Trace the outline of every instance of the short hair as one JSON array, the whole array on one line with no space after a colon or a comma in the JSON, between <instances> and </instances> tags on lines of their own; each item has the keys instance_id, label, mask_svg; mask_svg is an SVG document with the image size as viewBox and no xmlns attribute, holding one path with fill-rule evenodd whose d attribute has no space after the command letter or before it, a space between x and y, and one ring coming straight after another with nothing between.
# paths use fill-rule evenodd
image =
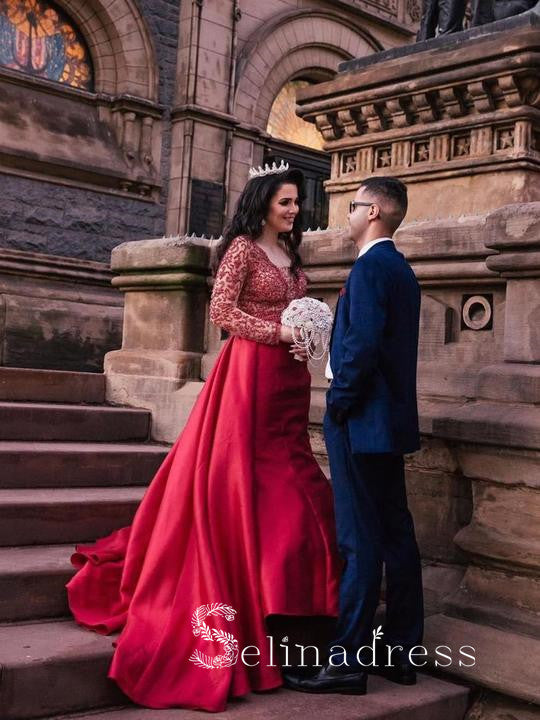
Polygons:
<instances>
[{"instance_id":1,"label":"short hair","mask_svg":"<svg viewBox=\"0 0 540 720\"><path fill-rule=\"evenodd\" d=\"M407 188L405 184L395 177L387 176L375 176L366 179L360 183L360 187L366 189L376 198L387 201L393 206L394 211L387 213L383 213L383 218L390 226L394 232L403 220L407 212L408 204Z\"/></svg>"}]
</instances>

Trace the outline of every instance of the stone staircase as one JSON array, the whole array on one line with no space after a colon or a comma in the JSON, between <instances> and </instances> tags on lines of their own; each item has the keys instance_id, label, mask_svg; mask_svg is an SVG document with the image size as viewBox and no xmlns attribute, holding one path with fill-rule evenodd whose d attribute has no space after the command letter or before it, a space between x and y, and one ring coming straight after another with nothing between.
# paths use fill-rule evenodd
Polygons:
<instances>
[{"instance_id":1,"label":"stone staircase","mask_svg":"<svg viewBox=\"0 0 540 720\"><path fill-rule=\"evenodd\" d=\"M64 585L74 572L69 561L75 543L92 541L130 522L146 487L167 452L168 448L148 442L151 418L147 411L105 405L105 376L85 373L0 368L0 720L27 720L31 718L93 718L97 720L167 720L171 718L200 719L201 713L181 710L156 710L134 707L107 676L114 636L106 637L81 629L69 616ZM368 696L360 698L352 696L317 697L284 691L255 695L233 703L221 717L248 720L319 716L318 720L334 718L417 720L462 720L468 704L467 689L424 674L414 688L403 688L374 677L370 679Z\"/></svg>"}]
</instances>

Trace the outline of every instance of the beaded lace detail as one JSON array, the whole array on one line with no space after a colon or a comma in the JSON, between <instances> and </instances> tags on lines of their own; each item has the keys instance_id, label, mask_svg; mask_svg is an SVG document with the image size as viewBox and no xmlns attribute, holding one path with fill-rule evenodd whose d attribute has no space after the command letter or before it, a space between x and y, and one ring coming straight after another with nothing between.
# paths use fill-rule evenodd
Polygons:
<instances>
[{"instance_id":1,"label":"beaded lace detail","mask_svg":"<svg viewBox=\"0 0 540 720\"><path fill-rule=\"evenodd\" d=\"M232 241L221 262L216 276L210 304L210 321L235 335L266 344L278 344L282 312L293 299L304 297L308 283L305 274L299 269L297 278L287 267L280 268L275 265L261 248L248 237L240 235Z\"/></svg>"}]
</instances>

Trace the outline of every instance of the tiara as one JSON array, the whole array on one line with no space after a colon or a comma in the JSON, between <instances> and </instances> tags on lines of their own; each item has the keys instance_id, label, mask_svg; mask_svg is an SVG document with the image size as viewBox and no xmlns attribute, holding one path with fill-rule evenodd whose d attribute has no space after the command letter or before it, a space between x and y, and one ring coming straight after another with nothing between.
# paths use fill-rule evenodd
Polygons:
<instances>
[{"instance_id":1,"label":"tiara","mask_svg":"<svg viewBox=\"0 0 540 720\"><path fill-rule=\"evenodd\" d=\"M289 168L289 164L282 160L280 165L278 167L274 161L272 166L265 164L264 169L260 166L257 168L254 167L250 168L249 173L250 179L258 177L262 177L273 174L278 174L286 172Z\"/></svg>"}]
</instances>

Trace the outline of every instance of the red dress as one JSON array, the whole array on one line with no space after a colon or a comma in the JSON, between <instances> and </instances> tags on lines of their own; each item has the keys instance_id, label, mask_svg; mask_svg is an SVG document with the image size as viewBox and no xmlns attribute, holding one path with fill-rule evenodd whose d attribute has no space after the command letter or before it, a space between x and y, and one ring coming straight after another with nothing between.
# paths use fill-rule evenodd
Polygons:
<instances>
[{"instance_id":1,"label":"red dress","mask_svg":"<svg viewBox=\"0 0 540 720\"><path fill-rule=\"evenodd\" d=\"M182 432L147 489L130 527L122 528L90 545L79 545L70 560L79 570L67 585L70 608L78 624L105 634L120 630L109 674L135 703L154 708L181 707L219 711L225 708L227 698L282 685L280 670L270 659L265 617L271 615L337 615L338 569L331 489L311 453L307 429L311 379L305 363L294 360L287 345L279 342L280 314L290 301L305 294L306 280L301 270L297 279L289 269L277 268L250 238L238 237L231 244L218 270L210 307L211 320L235 335L227 340ZM196 609L214 603L232 607L237 612L232 623L218 606L197 630L192 621ZM261 654L223 660L228 638L224 633L233 634L240 652L248 645L257 647ZM210 669L192 661L194 655L218 666Z\"/></svg>"}]
</instances>

